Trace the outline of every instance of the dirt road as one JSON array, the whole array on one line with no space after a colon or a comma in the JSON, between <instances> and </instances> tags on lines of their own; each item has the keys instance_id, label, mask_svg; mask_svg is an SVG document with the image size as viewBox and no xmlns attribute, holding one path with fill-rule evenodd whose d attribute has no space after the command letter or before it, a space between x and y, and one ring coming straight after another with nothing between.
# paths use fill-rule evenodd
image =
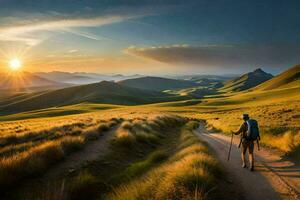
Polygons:
<instances>
[{"instance_id":1,"label":"dirt road","mask_svg":"<svg viewBox=\"0 0 300 200\"><path fill-rule=\"evenodd\" d=\"M239 140L239 136L235 136L231 153L230 161L228 163L227 158L230 142L230 137L224 135L219 133L209 133L201 126L196 132L198 136L212 147L225 168L230 178L229 182L238 188L241 188L242 192L247 200L266 200L289 199L298 200L300 191L300 167L291 161L286 160L282 160L279 154L268 150L264 148L260 148L260 151L257 151L257 146L255 146L255 170L253 173L247 169L242 168L242 163L240 157L240 151L237 147Z\"/></svg>"}]
</instances>

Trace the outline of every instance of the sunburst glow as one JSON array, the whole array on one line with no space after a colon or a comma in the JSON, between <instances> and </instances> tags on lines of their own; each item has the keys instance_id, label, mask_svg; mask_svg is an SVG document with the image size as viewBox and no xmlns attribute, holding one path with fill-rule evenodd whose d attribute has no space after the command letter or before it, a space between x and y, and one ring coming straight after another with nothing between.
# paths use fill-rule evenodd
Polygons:
<instances>
[{"instance_id":1,"label":"sunburst glow","mask_svg":"<svg viewBox=\"0 0 300 200\"><path fill-rule=\"evenodd\" d=\"M11 60L10 59L9 66L11 69L11 70L16 71L20 69L22 65L21 61L19 59L15 58Z\"/></svg>"}]
</instances>

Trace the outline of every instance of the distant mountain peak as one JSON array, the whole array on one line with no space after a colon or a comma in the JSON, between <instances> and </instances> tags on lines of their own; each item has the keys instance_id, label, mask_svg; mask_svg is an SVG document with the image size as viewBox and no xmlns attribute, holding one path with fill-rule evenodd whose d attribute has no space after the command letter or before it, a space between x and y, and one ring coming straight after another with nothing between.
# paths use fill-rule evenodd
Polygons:
<instances>
[{"instance_id":1,"label":"distant mountain peak","mask_svg":"<svg viewBox=\"0 0 300 200\"><path fill-rule=\"evenodd\" d=\"M254 87L274 77L273 76L273 75L264 71L260 68L258 68L253 71L245 74L240 77L234 79L230 81L227 81L222 89L226 90L227 91L240 91L249 89Z\"/></svg>"},{"instance_id":2,"label":"distant mountain peak","mask_svg":"<svg viewBox=\"0 0 300 200\"><path fill-rule=\"evenodd\" d=\"M253 71L255 73L267 73L260 68L258 68Z\"/></svg>"},{"instance_id":3,"label":"distant mountain peak","mask_svg":"<svg viewBox=\"0 0 300 200\"><path fill-rule=\"evenodd\" d=\"M249 75L247 76L255 78L259 77L263 77L267 79L273 78L273 75L270 73L268 73L264 71L260 68L257 68L257 69L252 72L251 72L245 75Z\"/></svg>"}]
</instances>

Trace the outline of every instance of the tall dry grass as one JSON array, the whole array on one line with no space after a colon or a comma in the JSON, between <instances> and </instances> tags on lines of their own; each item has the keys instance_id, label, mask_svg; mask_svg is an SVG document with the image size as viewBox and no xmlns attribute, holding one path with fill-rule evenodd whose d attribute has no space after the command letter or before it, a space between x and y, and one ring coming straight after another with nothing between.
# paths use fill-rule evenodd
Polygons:
<instances>
[{"instance_id":1,"label":"tall dry grass","mask_svg":"<svg viewBox=\"0 0 300 200\"><path fill-rule=\"evenodd\" d=\"M60 140L52 141L47 142L32 148L29 150L24 152L18 153L12 156L3 158L0 161L0 183L1 187L6 187L26 177L32 176L36 176L42 173L53 164L60 160L62 160L66 155L83 147L84 143L84 138L77 136L73 137L69 136Z\"/></svg>"},{"instance_id":2,"label":"tall dry grass","mask_svg":"<svg viewBox=\"0 0 300 200\"><path fill-rule=\"evenodd\" d=\"M211 155L207 145L202 142L193 133L193 129L197 128L198 122L188 122L183 118L176 117L172 120L173 116L162 116L151 118L134 118L122 122L117 132L114 141L127 140L117 144L124 148L128 148L128 142L134 146L138 146L138 149L126 149L126 152L139 152L151 144L155 144L148 140L140 140L137 135L141 132L144 134L152 134L158 137L160 141L170 141L170 143L162 143L153 148L150 152L146 149L145 158L131 161L123 160L115 163L126 166L122 169L112 169L108 171L113 174L113 178L109 175L105 179L90 168L86 168L80 173L74 176L66 186L63 193L54 196L62 196L66 199L74 199L93 198L100 196L106 199L128 199L132 200L137 199L157 200L168 199L205 199L210 197L211 192L217 190L215 184L219 179L222 174L222 170L216 159ZM185 126L178 132L172 132L173 128L178 128L185 124ZM117 148L116 150L124 152L123 149ZM110 183L116 187L111 189ZM108 177L111 182L106 183ZM126 162L126 165L118 162ZM112 153L116 153L113 148ZM172 139L167 137L175 137ZM164 137L165 140L160 140Z\"/></svg>"},{"instance_id":3,"label":"tall dry grass","mask_svg":"<svg viewBox=\"0 0 300 200\"><path fill-rule=\"evenodd\" d=\"M4 134L0 137L0 142L1 146L14 145L23 143L31 141L35 142L50 139L55 139L61 137L65 135L78 135L80 134L82 129L86 127L91 126L91 124L85 124L80 122L80 123L65 124L65 125L49 128L51 129L46 129L38 131L31 131L22 133L14 132L16 133Z\"/></svg>"},{"instance_id":4,"label":"tall dry grass","mask_svg":"<svg viewBox=\"0 0 300 200\"><path fill-rule=\"evenodd\" d=\"M272 127L272 128L264 126L260 126L260 134L261 138L260 143L265 146L272 148L275 148L279 150L285 154L289 156L294 156L299 157L300 149L300 132L299 128L283 127L277 126L279 127ZM218 120L208 120L207 127L208 130L214 132L221 132L227 134L231 132L229 131L235 130L238 128L235 126L233 127L228 124L222 123L222 121ZM240 120L239 120L241 124L244 121Z\"/></svg>"},{"instance_id":5,"label":"tall dry grass","mask_svg":"<svg viewBox=\"0 0 300 200\"><path fill-rule=\"evenodd\" d=\"M62 160L71 153L82 149L87 142L92 139L96 139L121 121L120 119L114 118L113 119L106 121L101 120L94 123L83 124L82 122L78 123L66 124L59 127L55 127L48 130L44 130L37 132L32 132L24 134L2 137L3 140L9 141L9 145L5 145L0 151L1 158L0 159L0 183L1 189L7 188L11 185L25 178L31 177L43 174L52 165ZM10 140L7 138L15 138L14 140Z\"/></svg>"},{"instance_id":6,"label":"tall dry grass","mask_svg":"<svg viewBox=\"0 0 300 200\"><path fill-rule=\"evenodd\" d=\"M138 199L145 200L186 199L186 200L193 199L205 199L209 197L210 192L214 190L217 179L222 173L222 169L216 159L210 154L207 146L203 143L193 134L192 129L197 125L193 122L186 125L181 131L181 136L174 155L169 158L167 162L151 170L143 176L132 181L124 184L115 189L106 199L113 200L130 200Z\"/></svg>"},{"instance_id":7,"label":"tall dry grass","mask_svg":"<svg viewBox=\"0 0 300 200\"><path fill-rule=\"evenodd\" d=\"M185 123L186 119L177 116L171 115L164 115L162 116L157 116L153 118L144 119L142 118L136 118L129 120L123 122L120 127L116 132L115 138L111 142L113 145L126 148L130 148L134 146L134 144L138 142L141 143L147 143L152 144L159 143L160 139L165 136L163 133L165 130L171 127L174 128L179 126Z\"/></svg>"},{"instance_id":8,"label":"tall dry grass","mask_svg":"<svg viewBox=\"0 0 300 200\"><path fill-rule=\"evenodd\" d=\"M271 134L268 132L265 133L267 134L262 134L262 141L264 145L271 147L276 148L284 152L288 155L295 156L300 153L300 131L296 131L288 130L283 133L279 134Z\"/></svg>"},{"instance_id":9,"label":"tall dry grass","mask_svg":"<svg viewBox=\"0 0 300 200\"><path fill-rule=\"evenodd\" d=\"M83 170L83 172L76 174L75 177L70 178L62 190L48 188L40 194L36 195L40 197L51 196L50 200L60 195L64 199L73 199L94 198L101 193L101 189L108 193L107 183L102 182L108 179L114 184L118 184L124 181L128 181L144 173L153 167L166 160L168 156L164 151L155 150L158 146L157 142L161 141L162 137L166 137L169 130L178 127L186 122L186 119L171 115L148 117L135 117L130 119L112 120L114 123L106 123L100 122L99 126L93 126L83 131L82 135L85 139L85 141L97 139L99 136L98 130L106 130L117 123L121 123L116 132L115 137L112 141L113 147L119 147L117 148L113 148L110 154L108 155L109 159L114 158L118 159L119 153L122 152L122 156L126 156L119 160L109 161L105 160L106 163L115 162L125 167L114 172L118 167L113 165L111 169L103 169L106 171L108 170L113 175L108 175L105 180L99 178L95 172L91 173L88 167ZM146 159L138 162L134 162L134 160L140 160L142 155L141 154L145 155ZM124 151L131 155L129 155L123 154ZM167 134L163 136L164 132Z\"/></svg>"}]
</instances>

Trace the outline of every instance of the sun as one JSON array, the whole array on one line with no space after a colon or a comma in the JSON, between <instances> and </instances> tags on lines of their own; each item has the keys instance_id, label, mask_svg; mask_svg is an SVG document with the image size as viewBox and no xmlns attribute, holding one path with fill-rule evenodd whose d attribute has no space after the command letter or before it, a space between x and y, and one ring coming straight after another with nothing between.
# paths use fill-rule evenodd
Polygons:
<instances>
[{"instance_id":1,"label":"sun","mask_svg":"<svg viewBox=\"0 0 300 200\"><path fill-rule=\"evenodd\" d=\"M20 69L22 65L22 62L17 58L15 58L9 61L9 66L11 70L16 71Z\"/></svg>"}]
</instances>

